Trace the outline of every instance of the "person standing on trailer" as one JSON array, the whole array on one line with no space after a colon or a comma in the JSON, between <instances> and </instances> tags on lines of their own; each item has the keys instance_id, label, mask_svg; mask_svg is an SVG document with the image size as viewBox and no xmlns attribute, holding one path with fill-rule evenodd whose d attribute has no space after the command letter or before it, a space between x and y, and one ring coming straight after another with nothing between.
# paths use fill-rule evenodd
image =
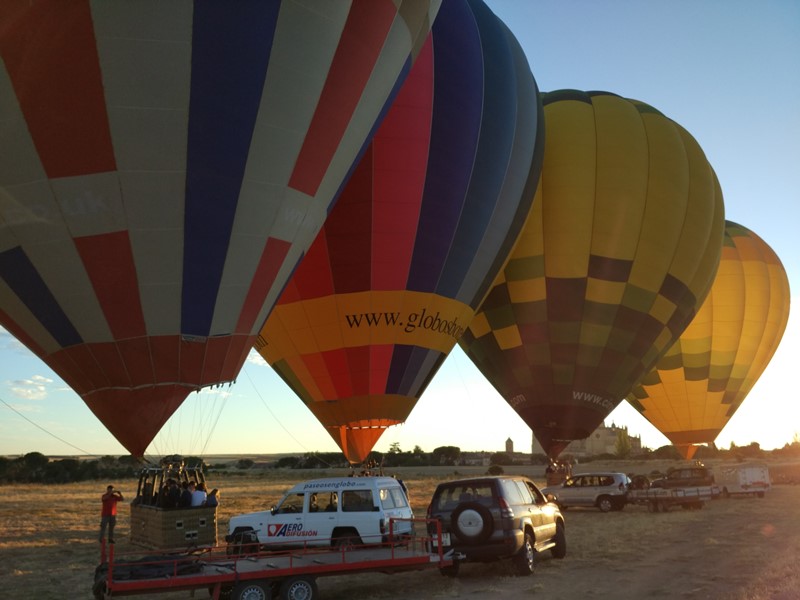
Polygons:
<instances>
[{"instance_id":1,"label":"person standing on trailer","mask_svg":"<svg viewBox=\"0 0 800 600\"><path fill-rule=\"evenodd\" d=\"M108 531L108 543L114 543L114 530L116 522L117 506L118 502L124 500L122 493L114 489L114 485L108 485L106 492L101 498L102 503L101 518L99 541L103 543L107 529Z\"/></svg>"}]
</instances>

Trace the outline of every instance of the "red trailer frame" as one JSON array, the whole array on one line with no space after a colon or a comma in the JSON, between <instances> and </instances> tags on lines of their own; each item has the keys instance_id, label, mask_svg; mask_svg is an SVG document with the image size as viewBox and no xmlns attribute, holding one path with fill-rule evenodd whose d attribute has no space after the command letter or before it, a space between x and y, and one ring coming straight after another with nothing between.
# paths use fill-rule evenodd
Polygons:
<instances>
[{"instance_id":1,"label":"red trailer frame","mask_svg":"<svg viewBox=\"0 0 800 600\"><path fill-rule=\"evenodd\" d=\"M378 571L387 573L430 568L444 568L452 565L457 557L443 553L441 539L441 524L438 520L420 519L401 519L423 524L425 532L429 521L435 523L436 534L432 536L410 536L400 540L377 545L344 547L337 549L326 547L307 547L279 552L258 550L239 556L228 556L226 547L215 547L179 552L166 556L142 559L141 553L123 555L129 560L115 560L114 545L110 545L107 560L103 555L95 577L94 595L99 599L121 596L188 590L207 589L215 600L225 597L237 586L248 582L261 584L289 599L287 585L302 577L316 591L315 578L321 576ZM148 569L159 572L155 575L132 578L126 571L133 565L140 569ZM389 520L389 540L393 539L393 520ZM107 571L102 578L97 575L104 567ZM311 599L305 591L304 597Z\"/></svg>"}]
</instances>

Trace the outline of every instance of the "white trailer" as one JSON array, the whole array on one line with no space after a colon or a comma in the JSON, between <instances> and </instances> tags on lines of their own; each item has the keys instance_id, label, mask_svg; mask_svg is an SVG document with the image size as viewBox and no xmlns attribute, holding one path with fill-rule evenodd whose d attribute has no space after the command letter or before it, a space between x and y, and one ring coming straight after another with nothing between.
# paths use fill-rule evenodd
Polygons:
<instances>
[{"instance_id":1,"label":"white trailer","mask_svg":"<svg viewBox=\"0 0 800 600\"><path fill-rule=\"evenodd\" d=\"M740 465L720 466L715 469L716 484L720 487L724 497L737 494L755 495L760 498L764 497L765 493L771 489L771 482L768 467L764 464L738 464Z\"/></svg>"}]
</instances>

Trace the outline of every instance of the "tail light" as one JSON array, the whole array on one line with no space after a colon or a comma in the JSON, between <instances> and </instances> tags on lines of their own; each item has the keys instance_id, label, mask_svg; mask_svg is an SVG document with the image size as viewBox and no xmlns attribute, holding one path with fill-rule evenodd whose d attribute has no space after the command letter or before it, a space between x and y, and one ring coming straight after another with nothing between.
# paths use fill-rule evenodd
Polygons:
<instances>
[{"instance_id":1,"label":"tail light","mask_svg":"<svg viewBox=\"0 0 800 600\"><path fill-rule=\"evenodd\" d=\"M513 511L510 507L505 499L502 496L498 498L498 505L499 503L501 517L511 518L515 517Z\"/></svg>"}]
</instances>

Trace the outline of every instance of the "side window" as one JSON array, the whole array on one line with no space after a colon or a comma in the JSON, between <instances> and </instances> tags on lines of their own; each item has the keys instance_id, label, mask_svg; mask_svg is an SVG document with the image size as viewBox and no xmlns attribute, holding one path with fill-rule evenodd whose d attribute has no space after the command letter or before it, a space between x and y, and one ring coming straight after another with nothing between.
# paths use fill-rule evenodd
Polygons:
<instances>
[{"instance_id":1,"label":"side window","mask_svg":"<svg viewBox=\"0 0 800 600\"><path fill-rule=\"evenodd\" d=\"M529 481L524 482L528 488L536 504L543 504L547 503L547 500L542 493L533 483Z\"/></svg>"},{"instance_id":2,"label":"side window","mask_svg":"<svg viewBox=\"0 0 800 600\"><path fill-rule=\"evenodd\" d=\"M293 494L287 495L277 508L276 514L299 513L303 512L304 497L304 493Z\"/></svg>"},{"instance_id":3,"label":"side window","mask_svg":"<svg viewBox=\"0 0 800 600\"><path fill-rule=\"evenodd\" d=\"M525 502L519 488L514 480L504 480L500 480L501 486L503 490L505 498L509 505L517 505L524 504Z\"/></svg>"},{"instance_id":4,"label":"side window","mask_svg":"<svg viewBox=\"0 0 800 600\"><path fill-rule=\"evenodd\" d=\"M342 512L371 512L374 508L371 490L347 490L342 493Z\"/></svg>"},{"instance_id":5,"label":"side window","mask_svg":"<svg viewBox=\"0 0 800 600\"><path fill-rule=\"evenodd\" d=\"M613 485L613 477L609 476L601 476L599 479L599 484L604 487Z\"/></svg>"},{"instance_id":6,"label":"side window","mask_svg":"<svg viewBox=\"0 0 800 600\"><path fill-rule=\"evenodd\" d=\"M384 509L399 508L404 508L408 506L406 497L400 488L389 488L387 489L380 489L380 495L381 503Z\"/></svg>"},{"instance_id":7,"label":"side window","mask_svg":"<svg viewBox=\"0 0 800 600\"><path fill-rule=\"evenodd\" d=\"M335 492L323 492L319 493L312 493L309 500L309 512L335 512L337 508L337 497Z\"/></svg>"},{"instance_id":8,"label":"side window","mask_svg":"<svg viewBox=\"0 0 800 600\"><path fill-rule=\"evenodd\" d=\"M525 482L521 480L514 481L515 482L519 490L522 500L524 504L534 504L534 499L528 487Z\"/></svg>"}]
</instances>

